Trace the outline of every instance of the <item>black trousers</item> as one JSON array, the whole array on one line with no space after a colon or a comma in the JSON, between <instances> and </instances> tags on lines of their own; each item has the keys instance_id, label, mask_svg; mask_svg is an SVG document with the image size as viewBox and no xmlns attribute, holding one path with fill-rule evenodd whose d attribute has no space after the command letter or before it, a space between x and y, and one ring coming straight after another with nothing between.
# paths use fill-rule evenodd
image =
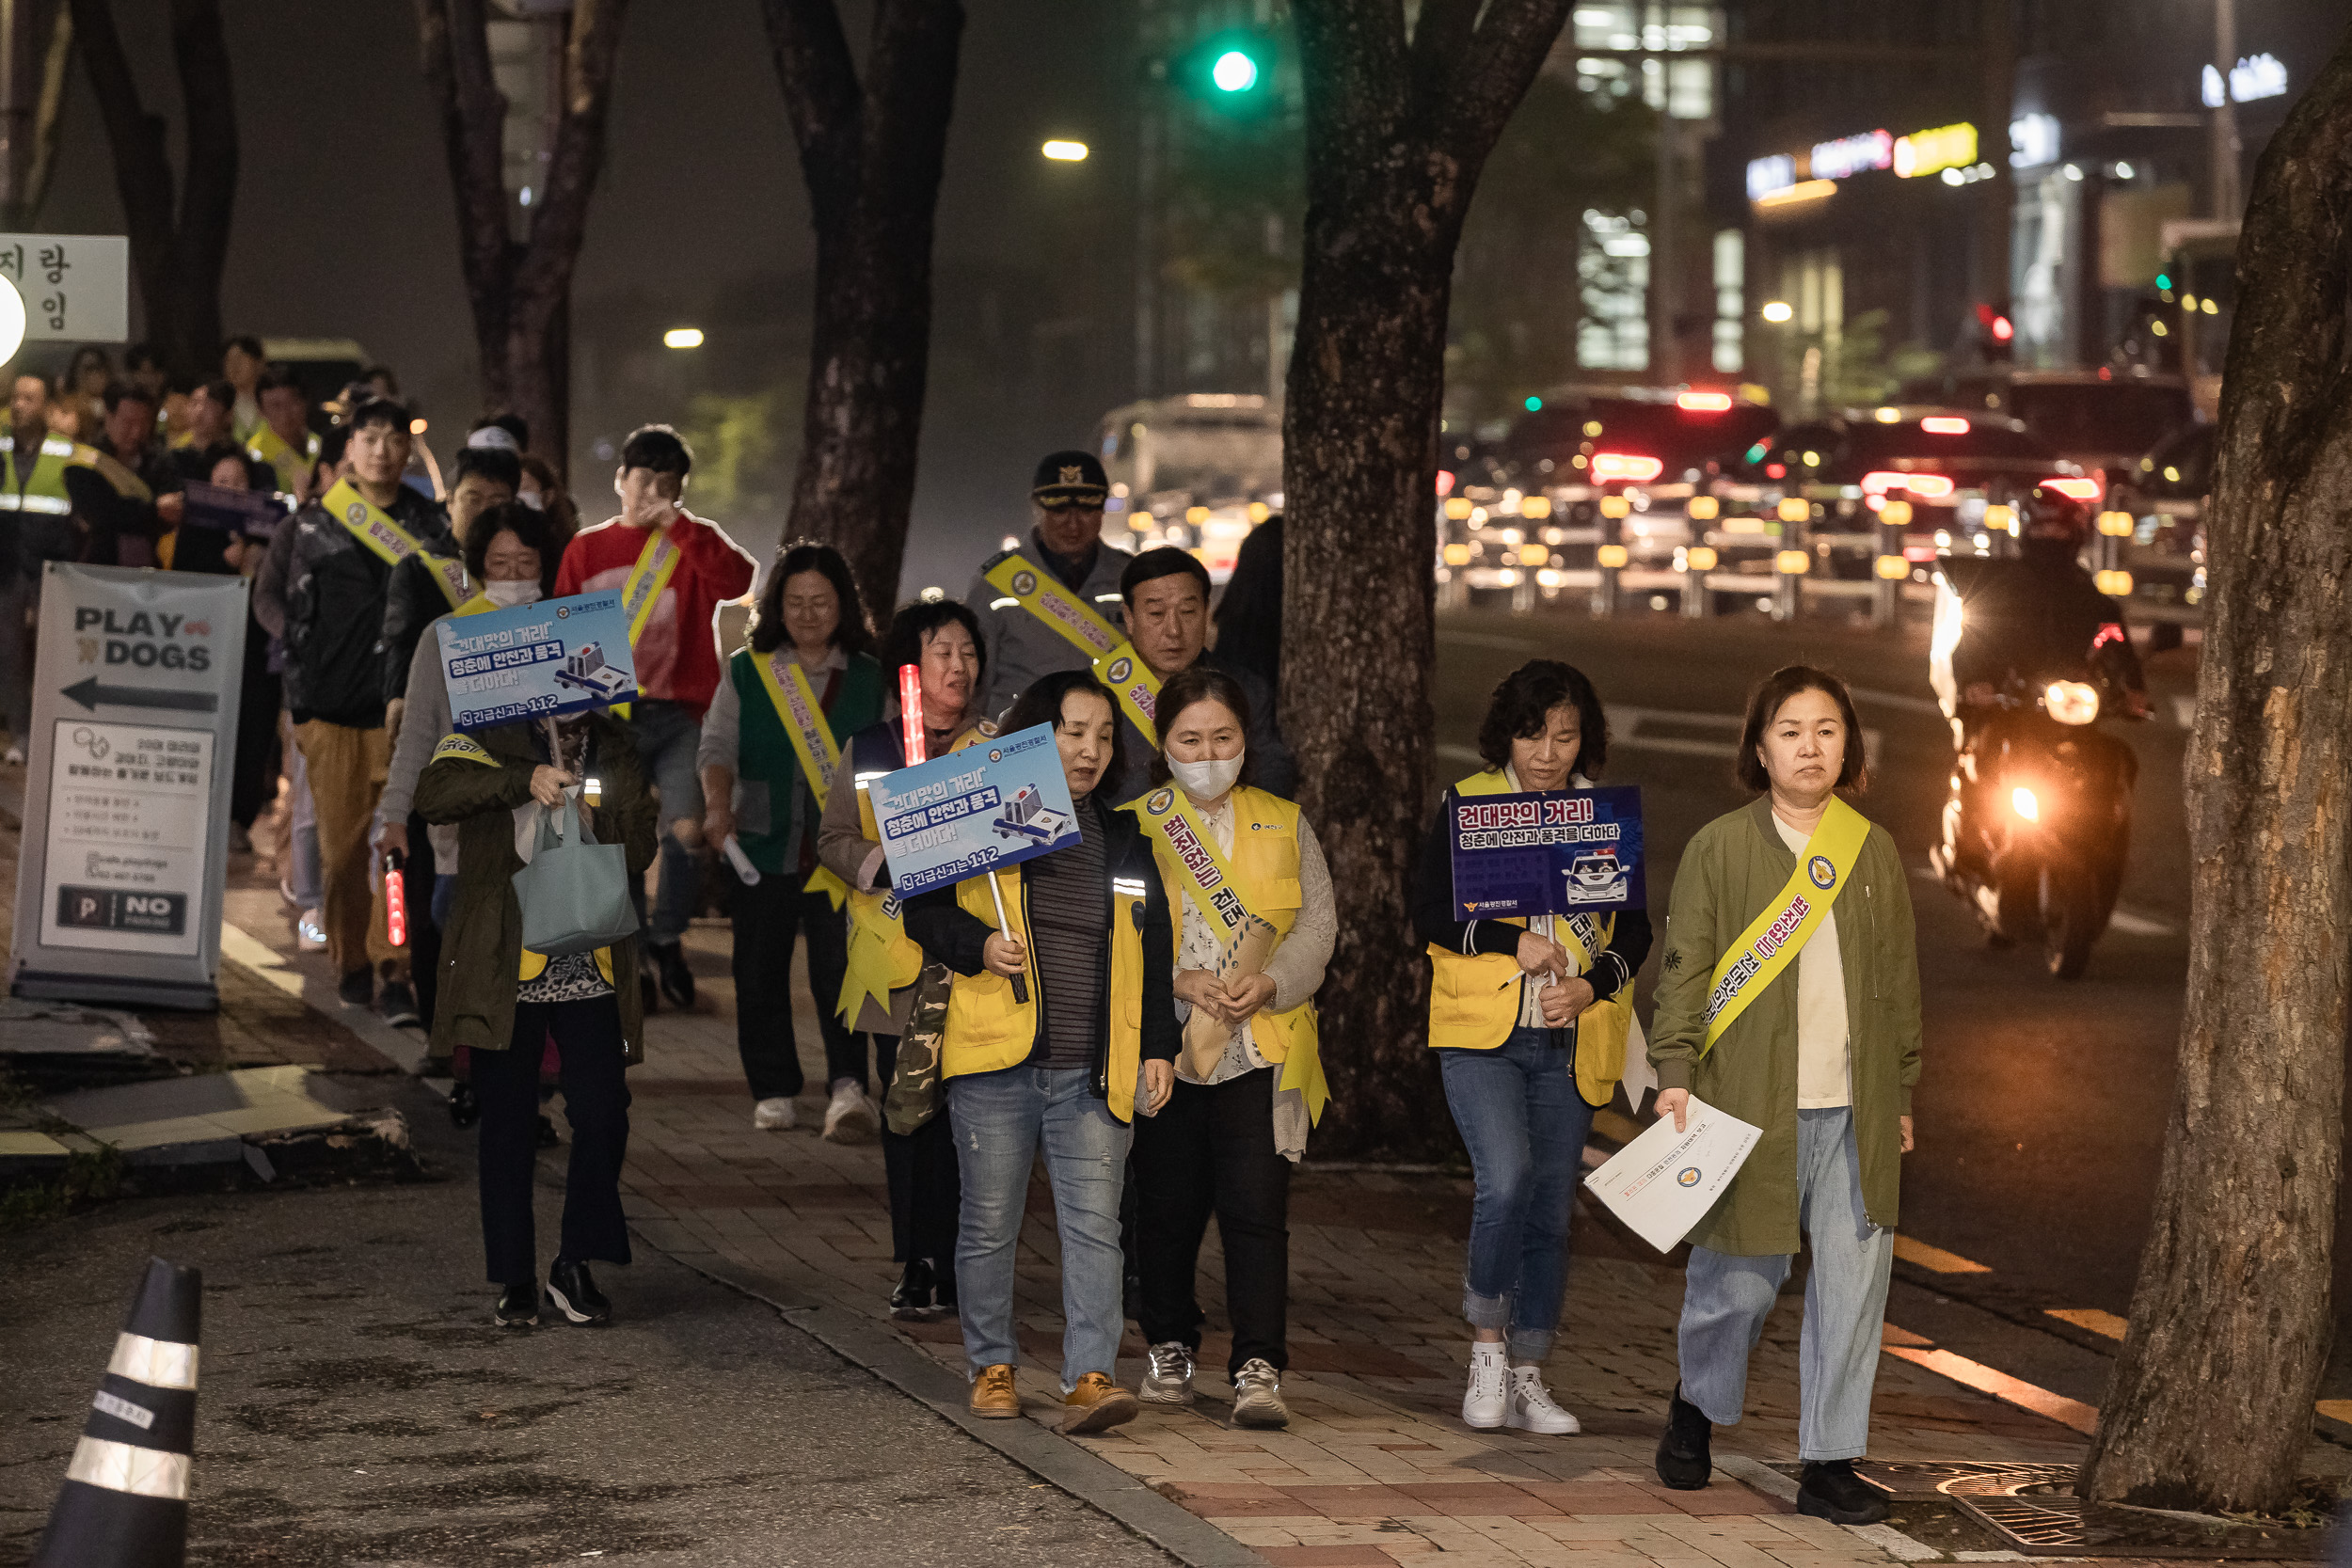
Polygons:
<instances>
[{"instance_id":1,"label":"black trousers","mask_svg":"<svg viewBox=\"0 0 2352 1568\"><path fill-rule=\"evenodd\" d=\"M811 985L819 1016L829 1082L845 1077L866 1083L866 1049L864 1037L853 1034L834 1010L847 964L846 911L835 911L825 894L803 891L802 873L764 876L757 885L745 885L731 877L730 911L733 927L732 973L736 986L739 1052L754 1100L797 1097L805 1084L796 1044L790 981L791 959L796 938L805 930Z\"/></svg>"},{"instance_id":2,"label":"black trousers","mask_svg":"<svg viewBox=\"0 0 2352 1568\"><path fill-rule=\"evenodd\" d=\"M1263 1358L1279 1370L1286 1368L1287 1200L1292 1167L1275 1148L1270 1113L1279 1068L1268 1067L1211 1086L1176 1082L1170 1101L1156 1117L1136 1118L1132 1156L1137 1204L1137 1249L1141 1286L1141 1326L1147 1344L1179 1340L1198 1351L1203 1316L1196 1293L1199 1251L1211 1213L1216 1218L1224 1253L1232 1342L1228 1370L1235 1372L1251 1358Z\"/></svg>"},{"instance_id":3,"label":"black trousers","mask_svg":"<svg viewBox=\"0 0 2352 1568\"><path fill-rule=\"evenodd\" d=\"M488 1279L496 1285L529 1284L538 1279L532 1197L541 1059L550 1032L558 1046L565 1117L572 1134L559 1254L564 1260L628 1263L632 1259L618 1190L628 1142L630 1096L626 1084L618 1000L609 995L584 1001L516 1006L513 1040L507 1050L470 1052L472 1080L480 1100L480 1196Z\"/></svg>"},{"instance_id":4,"label":"black trousers","mask_svg":"<svg viewBox=\"0 0 2352 1568\"><path fill-rule=\"evenodd\" d=\"M261 813L278 799L281 758L278 723L281 699L281 678L267 668L270 636L249 613L241 679L240 706L232 756L231 818L248 830Z\"/></svg>"},{"instance_id":5,"label":"black trousers","mask_svg":"<svg viewBox=\"0 0 2352 1568\"><path fill-rule=\"evenodd\" d=\"M935 1275L952 1278L961 1209L960 1166L949 1117L944 1102L935 1115L913 1134L896 1134L884 1124L881 1135L890 1203L895 1260L902 1264L917 1258L930 1260ZM885 1090L895 1071L898 1037L878 1034L872 1036L880 1083Z\"/></svg>"}]
</instances>

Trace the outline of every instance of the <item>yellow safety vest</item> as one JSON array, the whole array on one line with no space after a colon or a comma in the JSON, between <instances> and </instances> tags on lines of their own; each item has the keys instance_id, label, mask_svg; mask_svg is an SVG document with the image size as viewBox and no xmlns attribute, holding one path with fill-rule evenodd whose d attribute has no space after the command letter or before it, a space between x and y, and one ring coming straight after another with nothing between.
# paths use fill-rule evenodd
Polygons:
<instances>
[{"instance_id":1,"label":"yellow safety vest","mask_svg":"<svg viewBox=\"0 0 2352 1568\"><path fill-rule=\"evenodd\" d=\"M0 512L20 512L59 515L71 515L72 504L65 482L66 469L77 464L94 464L101 453L54 434L43 438L28 472L17 456L14 434L0 435L0 464L5 464L6 487L0 487Z\"/></svg>"},{"instance_id":2,"label":"yellow safety vest","mask_svg":"<svg viewBox=\"0 0 2352 1568\"><path fill-rule=\"evenodd\" d=\"M1518 1024L1522 994L1518 963L1514 954L1463 954L1430 943L1427 948L1433 966L1428 1040L1432 1048L1484 1050L1501 1047ZM1621 1076L1632 1018L1632 988L1629 982L1613 996L1586 1007L1576 1022L1576 1071L1580 1091L1589 1104L1606 1104ZM1503 771L1491 768L1455 784L1456 796L1472 797L1514 793ZM1580 944L1555 920L1555 936L1574 958ZM1613 917L1596 919L1602 949L1613 932ZM1581 955L1587 970L1600 958L1598 950ZM1525 919L1511 917L1503 923L1525 927Z\"/></svg>"}]
</instances>

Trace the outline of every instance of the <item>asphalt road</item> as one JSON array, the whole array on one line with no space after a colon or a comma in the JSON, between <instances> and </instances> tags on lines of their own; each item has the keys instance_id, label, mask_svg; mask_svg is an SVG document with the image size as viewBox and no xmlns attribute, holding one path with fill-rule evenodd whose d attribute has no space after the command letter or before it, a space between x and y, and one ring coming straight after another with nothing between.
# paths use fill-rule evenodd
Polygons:
<instances>
[{"instance_id":1,"label":"asphalt road","mask_svg":"<svg viewBox=\"0 0 2352 1568\"><path fill-rule=\"evenodd\" d=\"M130 1201L0 1242L0 1564L24 1562L38 1539L144 1260L152 1252L204 1270L205 1298L190 1562L242 1565L516 1564L570 1561L720 1564L1169 1564L1168 1556L824 1348L769 1308L643 1248L629 1269L598 1268L617 1318L609 1329L496 1329L482 1272L469 1148L413 1085L401 1090L434 1163L456 1179L418 1185ZM554 1233L560 1194L541 1187L541 1237Z\"/></svg>"},{"instance_id":2,"label":"asphalt road","mask_svg":"<svg viewBox=\"0 0 2352 1568\"><path fill-rule=\"evenodd\" d=\"M1492 684L1528 657L1565 657L1592 676L1613 716L1607 782L1644 785L1653 910L1663 911L1680 849L1696 828L1746 800L1729 775L1737 719L1749 686L1781 663L1806 661L1840 671L1853 687L1875 762L1862 809L1890 829L1914 874L1925 1009L1925 1074L1915 1097L1919 1147L1907 1162L1900 1231L1982 1270L1957 1274L1906 1264L1898 1273L1911 1283L2105 1354L2108 1340L2048 1316L2054 1310L2126 1313L2160 1164L2186 970L2187 857L2180 778L2195 677L2194 648L2150 660L2154 721L2113 726L2139 755L2134 845L2116 927L2099 942L2085 978L2067 984L2047 977L2034 951L1990 952L1968 911L1927 874L1952 757L1949 733L1928 690L1924 625L1895 637L1823 621L1781 627L1756 614L1696 624L1660 614L1597 622L1576 612L1461 612L1439 618L1438 703L1440 779L1472 771L1475 730ZM2067 1393L2096 1402L2098 1378L2078 1370ZM2339 1291L2352 1279L2339 1239ZM2352 1385L2340 1369L2328 1392Z\"/></svg>"}]
</instances>

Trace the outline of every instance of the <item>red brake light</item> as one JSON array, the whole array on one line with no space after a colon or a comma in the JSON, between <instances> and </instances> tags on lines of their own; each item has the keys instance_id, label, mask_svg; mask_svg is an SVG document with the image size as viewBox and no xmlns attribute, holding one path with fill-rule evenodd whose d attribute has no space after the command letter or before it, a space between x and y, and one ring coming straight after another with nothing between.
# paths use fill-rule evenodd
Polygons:
<instances>
[{"instance_id":1,"label":"red brake light","mask_svg":"<svg viewBox=\"0 0 2352 1568\"><path fill-rule=\"evenodd\" d=\"M1786 465L1775 463L1766 465L1765 471L1767 477L1773 479L1781 479L1786 477Z\"/></svg>"},{"instance_id":2,"label":"red brake light","mask_svg":"<svg viewBox=\"0 0 2352 1568\"><path fill-rule=\"evenodd\" d=\"M1990 324L1992 336L1995 341L2008 342L2013 338L2013 325L2008 316L1995 315Z\"/></svg>"},{"instance_id":3,"label":"red brake light","mask_svg":"<svg viewBox=\"0 0 2352 1568\"><path fill-rule=\"evenodd\" d=\"M2099 499L2100 486L2097 480L2086 477L2052 477L2041 481L2041 486L2075 500L2087 502Z\"/></svg>"},{"instance_id":4,"label":"red brake light","mask_svg":"<svg viewBox=\"0 0 2352 1568\"><path fill-rule=\"evenodd\" d=\"M1949 436L1961 436L1968 434L1971 427L1970 421L1964 417L1951 416L1931 416L1921 419L1921 428L1926 433Z\"/></svg>"},{"instance_id":5,"label":"red brake light","mask_svg":"<svg viewBox=\"0 0 2352 1568\"><path fill-rule=\"evenodd\" d=\"M1891 471L1872 471L1862 477L1861 485L1866 493L1883 494L1889 491L1905 491L1914 496L1928 499L1942 499L1949 496L1955 488L1955 482L1951 477L1938 474Z\"/></svg>"},{"instance_id":6,"label":"red brake light","mask_svg":"<svg viewBox=\"0 0 2352 1568\"><path fill-rule=\"evenodd\" d=\"M1732 399L1728 394L1718 391L1685 391L1678 394L1677 401L1677 407L1685 411L1712 413L1728 411L1732 406Z\"/></svg>"},{"instance_id":7,"label":"red brake light","mask_svg":"<svg viewBox=\"0 0 2352 1568\"><path fill-rule=\"evenodd\" d=\"M1452 471L1440 468L1435 475L1435 485L1437 497L1443 499L1449 495L1455 482L1455 477Z\"/></svg>"},{"instance_id":8,"label":"red brake light","mask_svg":"<svg viewBox=\"0 0 2352 1568\"><path fill-rule=\"evenodd\" d=\"M2094 654L2110 643L2123 643L2128 641L2122 626L2115 623L2104 623L2094 638L2090 650Z\"/></svg>"},{"instance_id":9,"label":"red brake light","mask_svg":"<svg viewBox=\"0 0 2352 1568\"><path fill-rule=\"evenodd\" d=\"M1594 453L1590 461L1590 472L1595 481L1642 483L1656 480L1662 470L1662 461L1655 457L1603 451Z\"/></svg>"}]
</instances>

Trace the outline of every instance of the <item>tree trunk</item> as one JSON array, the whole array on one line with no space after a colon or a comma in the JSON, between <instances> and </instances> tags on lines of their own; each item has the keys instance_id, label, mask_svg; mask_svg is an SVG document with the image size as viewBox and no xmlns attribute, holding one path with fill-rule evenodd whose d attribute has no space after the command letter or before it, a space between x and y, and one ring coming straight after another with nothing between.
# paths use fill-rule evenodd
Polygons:
<instances>
[{"instance_id":1,"label":"tree trunk","mask_svg":"<svg viewBox=\"0 0 2352 1568\"><path fill-rule=\"evenodd\" d=\"M563 473L568 468L570 290L590 202L604 155L604 135L626 0L576 0L565 25L561 109L544 188L535 195L528 240L513 239L502 163L506 103L491 71L485 0L417 0L426 80L441 108L445 150L458 217L462 268L471 308L485 408L518 414L530 428L529 449Z\"/></svg>"},{"instance_id":2,"label":"tree trunk","mask_svg":"<svg viewBox=\"0 0 2352 1568\"><path fill-rule=\"evenodd\" d=\"M801 155L818 244L815 310L803 439L788 531L834 544L849 559L866 606L879 622L896 601L917 460L927 379L935 209L964 13L961 0L882 0L875 9L868 64L862 88L834 0L764 0L772 53Z\"/></svg>"},{"instance_id":3,"label":"tree trunk","mask_svg":"<svg viewBox=\"0 0 2352 1568\"><path fill-rule=\"evenodd\" d=\"M1339 936L1320 1003L1334 1103L1320 1144L1329 1151L1418 1153L1444 1144L1435 1064L1426 1048L1427 966L1409 919L1410 884L1429 793L1436 467L1447 316L1455 247L1483 162L1561 29L1570 0L1424 0L1410 37L1398 0L1295 0L1306 96L1308 204L1297 330L1286 385L1283 715L1301 765L1301 803L1317 828L1340 902Z\"/></svg>"},{"instance_id":4,"label":"tree trunk","mask_svg":"<svg viewBox=\"0 0 2352 1568\"><path fill-rule=\"evenodd\" d=\"M2238 251L2239 302L2226 366L2209 543L2208 622L2186 776L2193 873L2187 1005L2163 1168L2125 1339L2082 1486L2094 1498L2200 1511L2278 1510L2290 1498L2331 1340L2331 1254L2341 1161L2352 870L2345 783L2352 771L2352 43L2346 44L2296 106L2262 157Z\"/></svg>"}]
</instances>

